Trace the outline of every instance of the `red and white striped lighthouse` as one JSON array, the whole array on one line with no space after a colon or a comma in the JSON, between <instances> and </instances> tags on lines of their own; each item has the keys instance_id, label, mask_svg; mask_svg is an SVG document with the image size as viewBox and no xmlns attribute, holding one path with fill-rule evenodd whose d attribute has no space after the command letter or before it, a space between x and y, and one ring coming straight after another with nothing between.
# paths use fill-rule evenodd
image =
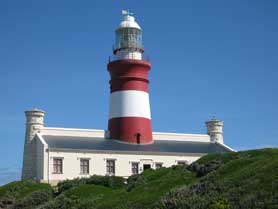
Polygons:
<instances>
[{"instance_id":1,"label":"red and white striped lighthouse","mask_svg":"<svg viewBox=\"0 0 278 209\"><path fill-rule=\"evenodd\" d=\"M147 144L152 143L152 132L150 106L149 102L148 85L149 83L148 76L151 66L149 61L143 59L142 30L131 14L127 12L123 17L122 21L116 30L116 37L115 44L113 48L113 56L112 60L109 60L108 69L111 78L110 83L110 89L111 93L110 98L110 107L108 128L109 134L109 138L122 141L122 142L138 144Z\"/></svg>"}]
</instances>

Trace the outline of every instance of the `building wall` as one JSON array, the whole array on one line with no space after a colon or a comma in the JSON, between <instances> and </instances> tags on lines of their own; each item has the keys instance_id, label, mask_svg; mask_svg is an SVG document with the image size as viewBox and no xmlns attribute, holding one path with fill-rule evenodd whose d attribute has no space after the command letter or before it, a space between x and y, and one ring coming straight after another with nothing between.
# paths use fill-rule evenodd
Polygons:
<instances>
[{"instance_id":1,"label":"building wall","mask_svg":"<svg viewBox=\"0 0 278 209\"><path fill-rule=\"evenodd\" d=\"M41 135L46 135L63 136L70 136L87 137L98 137L103 138L105 134L105 131L103 130L87 129L83 129L65 128L47 127L45 127L40 131Z\"/></svg>"},{"instance_id":2,"label":"building wall","mask_svg":"<svg viewBox=\"0 0 278 209\"><path fill-rule=\"evenodd\" d=\"M163 167L172 167L170 166L175 165L180 161L185 161L189 164L201 157L197 155L181 155L177 156L169 155L138 155L131 154L93 153L71 152L59 152L49 151L49 178L46 174L43 179L40 180L54 184L61 180L77 178L78 177L87 177L91 175L107 175L106 170L106 159L115 159L115 176L127 177L132 174L131 169L131 162L139 162L139 172L143 172L143 164L150 164L151 168L155 169L155 163L163 163ZM53 159L57 157L63 159L63 174L53 174ZM84 175L80 174L80 159L85 158L90 160L90 165L89 167L90 171L89 175ZM48 173L47 163L48 165L48 158L45 158L44 163L46 166L43 167L47 168Z\"/></svg>"},{"instance_id":3,"label":"building wall","mask_svg":"<svg viewBox=\"0 0 278 209\"><path fill-rule=\"evenodd\" d=\"M43 179L44 177L44 154L45 148L44 150L44 145L41 140L40 141L37 137L36 142L36 173L37 179Z\"/></svg>"},{"instance_id":4,"label":"building wall","mask_svg":"<svg viewBox=\"0 0 278 209\"><path fill-rule=\"evenodd\" d=\"M192 134L174 133L169 133L157 132L153 132L153 139L156 140L167 140L182 141L186 141L203 142L210 142L210 136L206 134Z\"/></svg>"},{"instance_id":5,"label":"building wall","mask_svg":"<svg viewBox=\"0 0 278 209\"><path fill-rule=\"evenodd\" d=\"M36 157L36 143L33 141L27 143L25 143L24 146L23 162L22 173L22 179L35 179L37 174L36 173L36 164L37 166Z\"/></svg>"}]
</instances>

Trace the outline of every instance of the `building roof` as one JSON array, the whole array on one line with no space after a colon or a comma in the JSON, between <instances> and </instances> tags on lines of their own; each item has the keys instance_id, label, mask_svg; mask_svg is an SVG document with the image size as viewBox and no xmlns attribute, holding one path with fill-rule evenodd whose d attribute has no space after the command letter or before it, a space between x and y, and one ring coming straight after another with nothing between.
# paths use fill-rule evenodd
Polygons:
<instances>
[{"instance_id":1,"label":"building roof","mask_svg":"<svg viewBox=\"0 0 278 209\"><path fill-rule=\"evenodd\" d=\"M145 154L149 153L156 154L161 154L165 153L172 154L198 154L217 153L230 152L231 150L224 146L218 143L206 142L181 141L167 140L155 140L152 144L146 145L129 144L123 143L118 141L95 137L87 137L67 136L63 136L43 135L43 140L47 143L50 150L70 150L75 151L80 150L84 150L99 152L124 152L140 154Z\"/></svg>"}]
</instances>

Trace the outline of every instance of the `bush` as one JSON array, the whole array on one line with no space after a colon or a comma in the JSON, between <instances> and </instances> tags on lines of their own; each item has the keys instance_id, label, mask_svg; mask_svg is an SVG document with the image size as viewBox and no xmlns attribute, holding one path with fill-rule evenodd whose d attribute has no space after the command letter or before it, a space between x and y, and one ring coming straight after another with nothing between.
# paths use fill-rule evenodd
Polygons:
<instances>
[{"instance_id":1,"label":"bush","mask_svg":"<svg viewBox=\"0 0 278 209\"><path fill-rule=\"evenodd\" d=\"M14 197L10 194L11 195L6 195L0 199L0 208L8 208L13 205L14 205L14 204L16 201L15 197Z\"/></svg>"},{"instance_id":2,"label":"bush","mask_svg":"<svg viewBox=\"0 0 278 209\"><path fill-rule=\"evenodd\" d=\"M99 185L107 187L114 189L116 189L125 188L126 184L125 183L126 180L125 179L121 177L111 176L98 176L94 175L87 179L86 180L86 184L90 184Z\"/></svg>"},{"instance_id":3,"label":"bush","mask_svg":"<svg viewBox=\"0 0 278 209\"><path fill-rule=\"evenodd\" d=\"M58 189L58 194L60 194L65 191L71 188L86 184L90 184L99 185L107 187L114 189L124 188L126 187L125 183L125 179L121 177L111 176L99 176L95 175L88 178L75 178L77 179L63 181L58 183L57 187Z\"/></svg>"},{"instance_id":4,"label":"bush","mask_svg":"<svg viewBox=\"0 0 278 209\"><path fill-rule=\"evenodd\" d=\"M0 187L0 208L13 208L11 209L18 208L26 208L30 209L35 207L47 201L52 198L53 194L53 191L50 185L46 184L39 183L35 181L31 180L24 180L22 181L18 181L12 182L4 186Z\"/></svg>"},{"instance_id":5,"label":"bush","mask_svg":"<svg viewBox=\"0 0 278 209\"><path fill-rule=\"evenodd\" d=\"M19 200L25 197L31 193L35 191L42 190L48 190L52 191L52 189L50 185L49 184L39 183L35 181L31 180L23 180L21 181L15 181L1 187L0 188L0 199L5 198L5 196L9 196L10 195L17 200Z\"/></svg>"},{"instance_id":6,"label":"bush","mask_svg":"<svg viewBox=\"0 0 278 209\"><path fill-rule=\"evenodd\" d=\"M203 164L199 163L198 161L192 164L188 167L188 169L196 173L197 177L201 177L206 175L211 172L219 168L223 163L221 160L212 160Z\"/></svg>"},{"instance_id":7,"label":"bush","mask_svg":"<svg viewBox=\"0 0 278 209\"><path fill-rule=\"evenodd\" d=\"M135 174L137 175L133 175L128 178L127 183L128 183L127 187L127 191L129 192L133 190L136 186L145 184L147 183L146 180L142 174Z\"/></svg>"},{"instance_id":8,"label":"bush","mask_svg":"<svg viewBox=\"0 0 278 209\"><path fill-rule=\"evenodd\" d=\"M81 200L74 196L68 197L66 195L62 194L61 195L41 206L35 209L95 209L94 204L94 200Z\"/></svg>"},{"instance_id":9,"label":"bush","mask_svg":"<svg viewBox=\"0 0 278 209\"><path fill-rule=\"evenodd\" d=\"M32 193L26 197L21 200L12 207L12 209L28 209L35 208L40 205L47 202L52 199L53 194L51 191L47 190L43 190L41 191L36 191Z\"/></svg>"},{"instance_id":10,"label":"bush","mask_svg":"<svg viewBox=\"0 0 278 209\"><path fill-rule=\"evenodd\" d=\"M230 207L228 201L225 199L219 199L215 201L209 205L209 209L229 209Z\"/></svg>"}]
</instances>

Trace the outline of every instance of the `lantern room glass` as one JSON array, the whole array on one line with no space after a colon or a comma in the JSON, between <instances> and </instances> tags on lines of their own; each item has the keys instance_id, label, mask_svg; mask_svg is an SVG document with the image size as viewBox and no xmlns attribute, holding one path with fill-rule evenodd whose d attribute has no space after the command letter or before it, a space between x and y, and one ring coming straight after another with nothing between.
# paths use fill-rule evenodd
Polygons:
<instances>
[{"instance_id":1,"label":"lantern room glass","mask_svg":"<svg viewBox=\"0 0 278 209\"><path fill-rule=\"evenodd\" d=\"M116 31L116 39L114 48L116 49L125 48L132 48L143 49L142 40L142 31L136 28L121 28Z\"/></svg>"}]
</instances>

